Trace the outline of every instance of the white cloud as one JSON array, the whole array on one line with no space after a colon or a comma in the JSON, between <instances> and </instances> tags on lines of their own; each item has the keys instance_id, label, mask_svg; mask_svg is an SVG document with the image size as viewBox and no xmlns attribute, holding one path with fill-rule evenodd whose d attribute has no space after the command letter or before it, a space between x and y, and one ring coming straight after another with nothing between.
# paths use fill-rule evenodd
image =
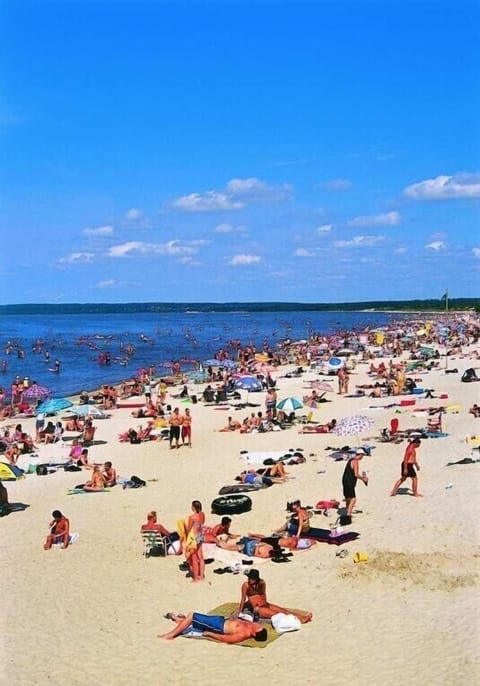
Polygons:
<instances>
[{"instance_id":1,"label":"white cloud","mask_svg":"<svg viewBox=\"0 0 480 686\"><path fill-rule=\"evenodd\" d=\"M178 240L173 240L163 244L155 244L137 241L131 241L116 245L110 247L107 253L108 257L120 258L137 255L145 256L158 255L165 255L175 257L183 257L194 254L200 246L206 244L206 241L200 240L192 241L188 243L183 243Z\"/></svg>"},{"instance_id":2,"label":"white cloud","mask_svg":"<svg viewBox=\"0 0 480 686\"><path fill-rule=\"evenodd\" d=\"M359 247L369 247L374 245L385 240L383 236L376 236L368 235L366 236L356 236L350 240L342 240L334 242L334 246L338 248Z\"/></svg>"},{"instance_id":3,"label":"white cloud","mask_svg":"<svg viewBox=\"0 0 480 686\"><path fill-rule=\"evenodd\" d=\"M107 280L103 280L98 282L97 285L98 288L109 288L113 287L117 285L117 282L113 279L109 279Z\"/></svg>"},{"instance_id":4,"label":"white cloud","mask_svg":"<svg viewBox=\"0 0 480 686\"><path fill-rule=\"evenodd\" d=\"M480 248L477 247L472 249L472 253L476 258L480 258Z\"/></svg>"},{"instance_id":5,"label":"white cloud","mask_svg":"<svg viewBox=\"0 0 480 686\"><path fill-rule=\"evenodd\" d=\"M224 190L210 190L203 193L192 193L170 201L165 204L166 209L170 209L192 213L227 210L237 210L242 209L251 203L266 202L280 202L290 195L292 188L287 184L276 186L270 185L265 182L254 177L244 179L235 178L229 181Z\"/></svg>"},{"instance_id":6,"label":"white cloud","mask_svg":"<svg viewBox=\"0 0 480 686\"><path fill-rule=\"evenodd\" d=\"M318 234L322 235L325 234L330 233L332 229L333 228L331 224L326 224L319 226L316 230Z\"/></svg>"},{"instance_id":7,"label":"white cloud","mask_svg":"<svg viewBox=\"0 0 480 686\"><path fill-rule=\"evenodd\" d=\"M261 257L253 255L243 254L238 254L231 259L229 263L232 266L246 266L254 264L261 262Z\"/></svg>"},{"instance_id":8,"label":"white cloud","mask_svg":"<svg viewBox=\"0 0 480 686\"><path fill-rule=\"evenodd\" d=\"M352 186L352 182L346 179L338 178L321 183L321 187L329 191L338 192L349 190Z\"/></svg>"},{"instance_id":9,"label":"white cloud","mask_svg":"<svg viewBox=\"0 0 480 686\"><path fill-rule=\"evenodd\" d=\"M125 214L125 219L129 221L137 221L142 219L143 215L142 211L136 208L130 208Z\"/></svg>"},{"instance_id":10,"label":"white cloud","mask_svg":"<svg viewBox=\"0 0 480 686\"><path fill-rule=\"evenodd\" d=\"M394 250L395 254L404 254L407 252L407 248L402 246L400 247L398 247L395 251Z\"/></svg>"},{"instance_id":11,"label":"white cloud","mask_svg":"<svg viewBox=\"0 0 480 686\"><path fill-rule=\"evenodd\" d=\"M67 263L71 264L80 263L87 263L92 261L94 257L94 253L88 252L75 252L59 260L60 263Z\"/></svg>"},{"instance_id":12,"label":"white cloud","mask_svg":"<svg viewBox=\"0 0 480 686\"><path fill-rule=\"evenodd\" d=\"M299 257L314 257L315 253L314 252L307 249L301 248L295 249L294 256Z\"/></svg>"},{"instance_id":13,"label":"white cloud","mask_svg":"<svg viewBox=\"0 0 480 686\"><path fill-rule=\"evenodd\" d=\"M441 241L434 241L429 244L425 245L425 248L431 250L435 251L439 251L444 249L447 247L446 246L445 242Z\"/></svg>"},{"instance_id":14,"label":"white cloud","mask_svg":"<svg viewBox=\"0 0 480 686\"><path fill-rule=\"evenodd\" d=\"M225 234L244 233L246 230L244 226L240 225L236 226L226 223L221 223L215 227L213 231L218 234Z\"/></svg>"},{"instance_id":15,"label":"white cloud","mask_svg":"<svg viewBox=\"0 0 480 686\"><path fill-rule=\"evenodd\" d=\"M433 179L428 179L415 184L410 185L404 189L404 195L419 200L437 200L461 198L480 198L480 177L475 174L467 173L450 176L446 175L440 175Z\"/></svg>"},{"instance_id":16,"label":"white cloud","mask_svg":"<svg viewBox=\"0 0 480 686\"><path fill-rule=\"evenodd\" d=\"M105 236L111 236L114 232L113 226L109 225L102 226L93 228L89 227L84 229L82 233L88 236L98 236L100 237Z\"/></svg>"},{"instance_id":17,"label":"white cloud","mask_svg":"<svg viewBox=\"0 0 480 686\"><path fill-rule=\"evenodd\" d=\"M233 179L228 182L226 186L226 191L231 197L236 198L243 199L247 202L274 202L283 200L291 193L292 189L290 185L286 184L282 184L278 186L274 186L267 183L254 177L243 179Z\"/></svg>"},{"instance_id":18,"label":"white cloud","mask_svg":"<svg viewBox=\"0 0 480 686\"><path fill-rule=\"evenodd\" d=\"M394 226L399 224L401 219L400 214L392 210L391 212L375 215L358 216L347 222L348 225L354 227L377 226Z\"/></svg>"},{"instance_id":19,"label":"white cloud","mask_svg":"<svg viewBox=\"0 0 480 686\"><path fill-rule=\"evenodd\" d=\"M180 197L167 204L168 208L192 213L225 210L235 210L244 208L246 203L232 200L227 194L214 191L208 191L202 195L198 193L194 193Z\"/></svg>"}]
</instances>

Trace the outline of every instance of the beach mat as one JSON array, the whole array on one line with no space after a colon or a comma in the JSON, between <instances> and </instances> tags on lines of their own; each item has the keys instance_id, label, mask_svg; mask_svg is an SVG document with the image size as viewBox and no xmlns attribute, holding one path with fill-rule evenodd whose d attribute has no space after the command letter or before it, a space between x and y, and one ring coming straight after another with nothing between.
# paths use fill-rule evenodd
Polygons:
<instances>
[{"instance_id":1,"label":"beach mat","mask_svg":"<svg viewBox=\"0 0 480 686\"><path fill-rule=\"evenodd\" d=\"M318 542L322 542L333 545L341 545L356 540L361 535L357 532L349 531L336 536L331 536L333 530L316 528L313 527L301 535L302 538L307 538L312 539Z\"/></svg>"},{"instance_id":2,"label":"beach mat","mask_svg":"<svg viewBox=\"0 0 480 686\"><path fill-rule=\"evenodd\" d=\"M262 625L267 629L267 640L264 642L258 642L251 638L245 641L231 645L235 645L252 648L265 648L282 635L276 632L270 622L266 622ZM207 614L212 615L220 615L227 618L233 615L238 609L238 603L230 602L218 606L209 611ZM184 634L183 637L190 638L204 638L201 633L193 632L190 634ZM205 640L215 640L206 638Z\"/></svg>"},{"instance_id":3,"label":"beach mat","mask_svg":"<svg viewBox=\"0 0 480 686\"><path fill-rule=\"evenodd\" d=\"M218 494L223 495L249 492L262 490L268 487L266 485L257 487L252 484L246 484L236 483L238 484L226 485L219 489Z\"/></svg>"}]
</instances>

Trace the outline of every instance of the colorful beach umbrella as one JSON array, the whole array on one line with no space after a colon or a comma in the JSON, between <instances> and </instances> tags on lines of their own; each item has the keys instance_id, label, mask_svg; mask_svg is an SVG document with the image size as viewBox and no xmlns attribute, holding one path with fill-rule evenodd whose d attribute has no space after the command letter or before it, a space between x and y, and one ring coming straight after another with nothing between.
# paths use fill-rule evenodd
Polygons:
<instances>
[{"instance_id":1,"label":"colorful beach umbrella","mask_svg":"<svg viewBox=\"0 0 480 686\"><path fill-rule=\"evenodd\" d=\"M364 431L371 428L374 424L374 422L372 418L362 415L355 415L343 418L338 422L332 432L339 436L350 436L352 435L358 437Z\"/></svg>"},{"instance_id":2,"label":"colorful beach umbrella","mask_svg":"<svg viewBox=\"0 0 480 686\"><path fill-rule=\"evenodd\" d=\"M12 464L0 462L0 481L14 481L23 478L24 474L23 470Z\"/></svg>"},{"instance_id":3,"label":"colorful beach umbrella","mask_svg":"<svg viewBox=\"0 0 480 686\"><path fill-rule=\"evenodd\" d=\"M39 405L36 409L37 415L38 413L49 414L53 414L62 410L64 410L72 406L74 403L64 398L58 398L56 399L51 399L47 400Z\"/></svg>"},{"instance_id":4,"label":"colorful beach umbrella","mask_svg":"<svg viewBox=\"0 0 480 686\"><path fill-rule=\"evenodd\" d=\"M47 398L52 394L51 390L46 387L42 386L38 384L34 383L26 389L23 393L23 398L26 399L39 400L39 399L43 400Z\"/></svg>"},{"instance_id":5,"label":"colorful beach umbrella","mask_svg":"<svg viewBox=\"0 0 480 686\"><path fill-rule=\"evenodd\" d=\"M282 410L289 413L297 410L303 408L303 402L295 397L288 397L279 401L277 405L277 409Z\"/></svg>"}]
</instances>

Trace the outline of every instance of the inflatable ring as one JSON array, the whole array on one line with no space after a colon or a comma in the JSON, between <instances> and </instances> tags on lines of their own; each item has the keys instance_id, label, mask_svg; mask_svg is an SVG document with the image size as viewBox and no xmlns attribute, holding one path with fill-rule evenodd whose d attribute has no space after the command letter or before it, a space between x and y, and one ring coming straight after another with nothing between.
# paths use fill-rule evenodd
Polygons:
<instances>
[{"instance_id":1,"label":"inflatable ring","mask_svg":"<svg viewBox=\"0 0 480 686\"><path fill-rule=\"evenodd\" d=\"M252 502L251 498L243 494L239 495L228 495L214 499L211 504L211 510L213 514L222 515L228 515L239 514L250 511L252 507Z\"/></svg>"}]
</instances>

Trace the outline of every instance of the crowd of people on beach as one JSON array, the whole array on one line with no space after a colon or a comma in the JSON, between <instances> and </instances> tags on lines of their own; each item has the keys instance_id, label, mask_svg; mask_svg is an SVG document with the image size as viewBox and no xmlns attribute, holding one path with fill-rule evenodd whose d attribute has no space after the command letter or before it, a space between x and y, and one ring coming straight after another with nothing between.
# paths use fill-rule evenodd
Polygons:
<instances>
[{"instance_id":1,"label":"crowd of people on beach","mask_svg":"<svg viewBox=\"0 0 480 686\"><path fill-rule=\"evenodd\" d=\"M153 369L142 370L138 377L125 381L118 387L106 384L96 393L81 393L79 404L93 404L105 411L119 411L124 400L141 397L142 403L129 414L136 419L148 419L147 427L129 428L118 437L120 441L138 445L155 437L167 440L171 450L192 446L192 405L201 401L206 407L225 404L244 410L236 381L248 374L258 379L263 393L263 407L238 420L230 416L219 432L262 433L297 427L300 433L335 433L338 423L336 417L320 424L303 415L280 409L277 380L272 377L272 371L280 372L287 361L298 375L335 356L339 349L339 336L312 335L309 340L300 343L284 341L277 351L261 350L261 364L254 346L235 343L236 364L223 367L221 363L232 359L225 349L218 351L219 368L207 367L203 393L198 397L189 391L189 380L178 365L172 379L153 377ZM255 533L235 534L230 532L231 518L224 515L218 524L207 525L202 503L193 499L190 512L172 528L158 522L156 511L150 511L140 529L141 535L158 534L163 537L164 552L184 556L187 576L195 583L205 580L204 544L209 544L252 560L256 558L283 561L295 552L315 546L317 529L312 526L313 511L298 500L288 504L288 520L268 535ZM346 331L341 338L341 347L354 347L357 360L367 365L372 383L356 387L356 394L373 398L414 394L416 386L413 362L420 362L432 369L440 365L438 347L443 345L446 355L458 354L480 340L480 326L476 320L466 318L462 325L445 333L443 328L423 323L416 326L406 323L396 329L363 333L366 342L360 346L361 335ZM74 433L67 460L63 466L68 471L81 471L90 477L74 488L88 493L111 489L122 482L111 460L99 464L91 460L88 446L92 444L96 430L91 417L74 415L65 421L35 411L34 404L26 402L25 396L33 381L17 377L12 383L9 396L0 388L0 418L35 416L35 437L31 436L19 423L3 429L0 443L4 446L2 457L10 464L16 466L21 455L35 452L42 445L61 443L65 440L65 432ZM267 638L264 621L280 613L293 615L302 625L312 620L312 613L290 610L267 600L266 584L256 568L250 568L241 586L240 599L235 615L228 618L194 612L184 615L167 613L166 617L175 623L175 627L160 638L171 640L193 628L208 638L227 643L237 643L252 638L263 641ZM343 471L341 485L346 507L338 508L340 525L349 526L356 512L358 480L368 487L369 479L360 466L366 450L359 448L349 452ZM420 437L410 435L402 459L399 477L389 494L395 497L407 479L411 479L411 496L420 497L418 482ZM265 487L286 482L289 476L281 459L270 466L243 470L235 479L239 486ZM66 550L71 542L70 520L57 508L53 513L44 547L46 551L57 545ZM347 356L335 372L339 396L349 396L352 365ZM314 407L323 400L324 394L314 388L302 398L303 407ZM476 418L480 417L480 410L475 403L468 411ZM391 357L389 362L377 362L373 349L383 358ZM189 404L184 407L170 404L172 400ZM2 485L2 499L8 498Z\"/></svg>"}]
</instances>

